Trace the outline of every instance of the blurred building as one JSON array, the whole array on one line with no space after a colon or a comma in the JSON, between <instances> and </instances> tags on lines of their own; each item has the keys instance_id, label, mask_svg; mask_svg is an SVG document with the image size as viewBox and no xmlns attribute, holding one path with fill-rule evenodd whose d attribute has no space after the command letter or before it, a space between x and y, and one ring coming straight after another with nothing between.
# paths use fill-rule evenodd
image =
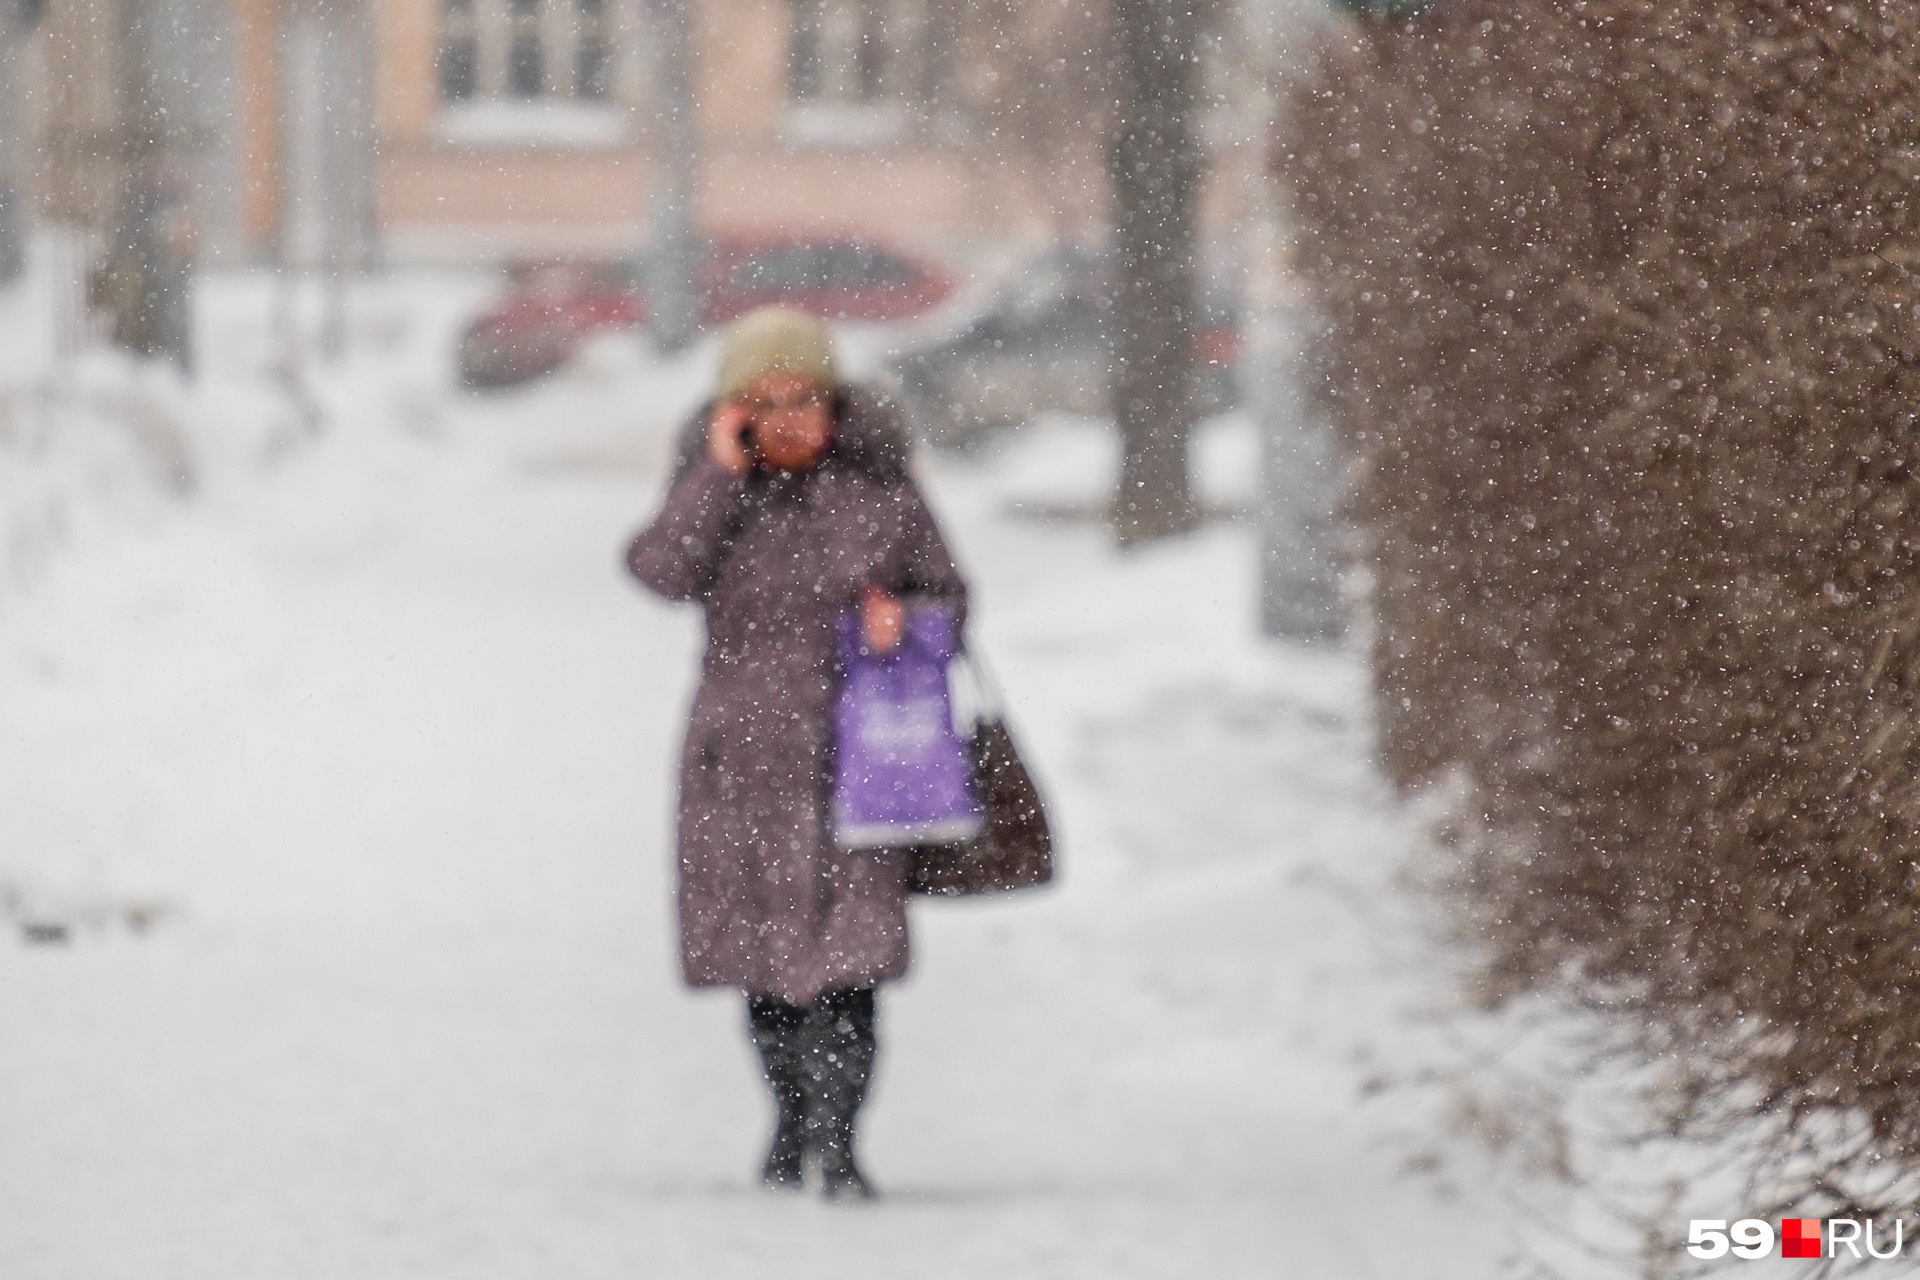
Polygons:
<instances>
[{"instance_id":1,"label":"blurred building","mask_svg":"<svg viewBox=\"0 0 1920 1280\"><path fill-rule=\"evenodd\" d=\"M316 265L418 260L597 258L638 249L649 232L665 167L660 64L666 5L684 3L692 10L694 129L698 158L692 217L704 235L834 229L936 250L983 242L1100 234L1105 196L1098 59L1077 55L1057 4L1015 0L985 7L926 0L46 0L48 17L34 37L27 72L38 206L44 216L98 227L108 218L129 152L129 78L146 77L170 182L190 194L202 255ZM1024 65L1001 36L1022 20L1030 25Z\"/></svg>"},{"instance_id":2,"label":"blurred building","mask_svg":"<svg viewBox=\"0 0 1920 1280\"><path fill-rule=\"evenodd\" d=\"M127 143L127 30L147 31L177 179L193 190L205 250L313 263L383 253L398 260L604 256L636 249L645 237L662 164L655 34L661 16L647 0L368 0L365 12L354 0L51 0L32 75L41 211L59 220L101 226L110 216ZM694 0L694 118L701 159L693 215L705 234L832 228L925 244L995 237L1048 219L1047 211L983 159L957 114L947 7L932 0Z\"/></svg>"},{"instance_id":3,"label":"blurred building","mask_svg":"<svg viewBox=\"0 0 1920 1280\"><path fill-rule=\"evenodd\" d=\"M381 0L379 213L384 236L397 255L606 253L635 247L647 226L662 162L652 28L660 15L635 0ZM999 230L1010 214L940 110L939 5L931 0L695 0L692 83L700 165L693 201L695 223L707 234L830 227L911 240L970 238Z\"/></svg>"}]
</instances>

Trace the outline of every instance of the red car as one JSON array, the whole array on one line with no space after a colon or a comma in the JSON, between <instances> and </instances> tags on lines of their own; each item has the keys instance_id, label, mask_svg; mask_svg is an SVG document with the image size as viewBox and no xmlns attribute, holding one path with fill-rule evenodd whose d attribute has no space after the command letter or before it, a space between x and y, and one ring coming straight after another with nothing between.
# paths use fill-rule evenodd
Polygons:
<instances>
[{"instance_id":1,"label":"red car","mask_svg":"<svg viewBox=\"0 0 1920 1280\"><path fill-rule=\"evenodd\" d=\"M770 238L722 240L710 247L696 280L700 298L699 323L718 328L758 307L776 303L798 307L827 319L866 321L902 320L933 308L952 294L954 282L938 269L914 257L853 238L811 240ZM524 381L558 369L589 334L644 325L649 313L634 264L623 264L599 273L552 267L536 274L465 330L459 351L462 382L469 387L497 387Z\"/></svg>"},{"instance_id":2,"label":"red car","mask_svg":"<svg viewBox=\"0 0 1920 1280\"><path fill-rule=\"evenodd\" d=\"M511 385L549 373L563 364L586 337L596 332L637 327L648 319L645 304L639 293L576 271L550 269L537 273L496 306L471 323L461 337L459 363L463 385L474 388Z\"/></svg>"},{"instance_id":3,"label":"red car","mask_svg":"<svg viewBox=\"0 0 1920 1280\"><path fill-rule=\"evenodd\" d=\"M702 325L722 326L758 307L773 304L795 306L826 319L868 321L899 320L922 314L950 297L955 283L939 270L915 258L856 239L798 240L782 239L754 240L739 239L719 242L710 251L701 270Z\"/></svg>"}]
</instances>

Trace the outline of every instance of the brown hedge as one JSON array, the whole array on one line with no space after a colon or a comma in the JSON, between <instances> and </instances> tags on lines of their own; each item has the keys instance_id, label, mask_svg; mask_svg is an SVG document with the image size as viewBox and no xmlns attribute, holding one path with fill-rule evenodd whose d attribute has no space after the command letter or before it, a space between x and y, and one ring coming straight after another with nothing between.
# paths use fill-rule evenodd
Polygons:
<instances>
[{"instance_id":1,"label":"brown hedge","mask_svg":"<svg viewBox=\"0 0 1920 1280\"><path fill-rule=\"evenodd\" d=\"M1386 765L1405 786L1453 776L1468 784L1458 889L1495 997L1541 983L1612 1009L1687 1069L1674 1120L1685 1133L1760 1113L1787 1136L1823 1133L1824 1176L1920 1164L1920 593L1916 589L1920 304L1920 6L1905 2L1468 0L1416 21L1348 23L1298 94L1277 160L1301 224L1301 260L1331 324L1322 355L1326 395L1360 473L1353 505L1375 576L1377 705ZM1799 1191L1838 1202L1851 1194L1814 1178Z\"/></svg>"}]
</instances>

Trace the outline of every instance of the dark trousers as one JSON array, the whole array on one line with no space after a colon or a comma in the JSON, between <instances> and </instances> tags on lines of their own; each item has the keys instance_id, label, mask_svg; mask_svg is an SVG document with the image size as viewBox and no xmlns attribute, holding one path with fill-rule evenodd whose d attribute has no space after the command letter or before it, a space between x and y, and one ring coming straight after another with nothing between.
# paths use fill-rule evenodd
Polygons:
<instances>
[{"instance_id":1,"label":"dark trousers","mask_svg":"<svg viewBox=\"0 0 1920 1280\"><path fill-rule=\"evenodd\" d=\"M748 996L749 1030L780 1112L774 1155L779 1156L784 1148L796 1161L802 1147L815 1153L829 1179L837 1169L851 1169L855 1118L867 1092L876 1050L874 989L866 988L828 990L811 1006L799 1006L774 996Z\"/></svg>"}]
</instances>

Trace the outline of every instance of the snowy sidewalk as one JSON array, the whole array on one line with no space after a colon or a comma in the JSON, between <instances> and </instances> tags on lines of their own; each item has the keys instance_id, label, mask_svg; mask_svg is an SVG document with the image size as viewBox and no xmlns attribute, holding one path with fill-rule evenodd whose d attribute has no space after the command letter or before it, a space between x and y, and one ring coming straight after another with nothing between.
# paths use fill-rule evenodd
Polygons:
<instances>
[{"instance_id":1,"label":"snowy sidewalk","mask_svg":"<svg viewBox=\"0 0 1920 1280\"><path fill-rule=\"evenodd\" d=\"M1380 972L1353 896L1375 891L1410 839L1367 766L1359 664L1254 640L1251 534L1226 526L1125 558L1094 527L1021 517L1017 503L1078 469L1098 440L1062 427L990 462L937 465L928 484L978 596L978 622L1063 836L1063 882L1011 901L919 904L913 979L882 994L882 1061L865 1135L865 1163L888 1199L853 1210L763 1196L752 1181L769 1116L732 996L687 993L674 979L667 847L671 762L693 667L697 623L622 580L617 552L656 500L657 474L641 466L585 466L557 435L576 413L634 433L633 458L659 458L668 414L634 408L647 383L619 370L474 411L454 405L419 439L358 427L285 461L253 490L221 489L120 537L93 539L0 612L0 883L18 887L25 912L81 922L65 947L0 938L0 1273L10 1280L580 1277L1408 1278L1489 1273L1493 1231L1393 1171L1398 1151L1356 1099L1367 1047L1405 996ZM111 922L128 902L164 908L144 935Z\"/></svg>"}]
</instances>

